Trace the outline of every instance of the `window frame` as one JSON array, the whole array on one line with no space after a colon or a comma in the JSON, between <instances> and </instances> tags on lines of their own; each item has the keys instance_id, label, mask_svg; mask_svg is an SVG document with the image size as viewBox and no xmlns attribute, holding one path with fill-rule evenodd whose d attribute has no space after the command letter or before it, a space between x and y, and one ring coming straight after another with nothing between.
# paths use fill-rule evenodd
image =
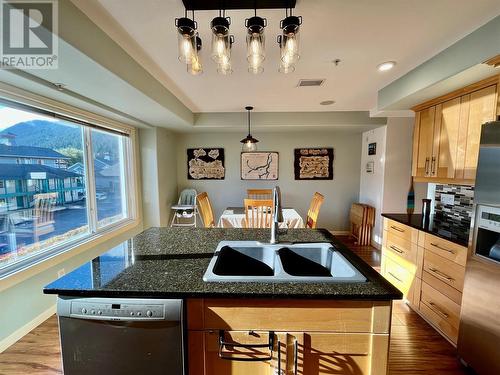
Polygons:
<instances>
[{"instance_id":1,"label":"window frame","mask_svg":"<svg viewBox=\"0 0 500 375\"><path fill-rule=\"evenodd\" d=\"M87 220L88 231L69 239L61 243L52 245L43 250L0 268L0 281L20 272L25 271L45 261L67 252L79 249L105 238L111 238L121 233L126 228L136 227L140 222L138 203L138 194L137 179L138 175L136 157L137 135L134 127L113 121L84 111L84 116L75 116L73 112L61 110L54 112L50 105L45 106L25 99L20 100L16 97L14 101L11 95L5 95L5 92L0 92L0 104L25 111L44 115L50 118L66 121L72 124L80 126L82 130L82 147L84 156L83 161L85 173L82 179L85 185ZM91 136L92 128L111 134L118 134L124 137L120 139L122 146L121 156L123 161L124 181L122 192L124 191L125 217L102 227L98 227L95 190L95 180Z\"/></svg>"}]
</instances>

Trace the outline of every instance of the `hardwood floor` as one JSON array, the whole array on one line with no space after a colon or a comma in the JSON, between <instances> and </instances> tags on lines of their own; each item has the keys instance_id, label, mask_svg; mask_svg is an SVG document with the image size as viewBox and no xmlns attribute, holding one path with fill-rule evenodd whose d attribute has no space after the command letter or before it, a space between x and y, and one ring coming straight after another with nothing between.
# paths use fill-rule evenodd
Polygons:
<instances>
[{"instance_id":1,"label":"hardwood floor","mask_svg":"<svg viewBox=\"0 0 500 375\"><path fill-rule=\"evenodd\" d=\"M457 359L454 347L450 344L405 304L400 301L395 301L393 311L391 343L390 342L389 375L419 375L423 374L436 375L463 375L468 373L461 365ZM0 375L45 375L62 374L57 323L56 317L54 315L0 355ZM368 246L361 247L356 245L346 237L340 238L349 247L375 268L380 267L380 251Z\"/></svg>"}]
</instances>

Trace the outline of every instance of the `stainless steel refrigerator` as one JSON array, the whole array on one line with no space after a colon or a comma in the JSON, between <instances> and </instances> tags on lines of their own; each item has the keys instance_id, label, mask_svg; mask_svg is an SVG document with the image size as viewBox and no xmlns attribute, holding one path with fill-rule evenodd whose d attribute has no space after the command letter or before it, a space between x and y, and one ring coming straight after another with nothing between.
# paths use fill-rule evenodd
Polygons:
<instances>
[{"instance_id":1,"label":"stainless steel refrigerator","mask_svg":"<svg viewBox=\"0 0 500 375\"><path fill-rule=\"evenodd\" d=\"M474 202L474 212L470 240L469 257L467 262L461 313L458 343L458 352L461 358L465 362L479 374L500 374L500 115L498 120L484 124L482 128L479 158L476 180Z\"/></svg>"}]
</instances>

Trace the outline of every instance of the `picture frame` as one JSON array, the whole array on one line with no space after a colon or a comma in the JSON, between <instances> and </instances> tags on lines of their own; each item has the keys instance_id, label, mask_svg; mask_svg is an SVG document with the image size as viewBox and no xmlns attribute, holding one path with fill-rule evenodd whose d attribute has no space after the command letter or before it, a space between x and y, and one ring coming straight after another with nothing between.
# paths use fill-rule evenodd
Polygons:
<instances>
[{"instance_id":1,"label":"picture frame","mask_svg":"<svg viewBox=\"0 0 500 375\"><path fill-rule=\"evenodd\" d=\"M240 168L241 180L279 180L279 153L270 151L256 151L254 152L242 152L240 156Z\"/></svg>"},{"instance_id":2,"label":"picture frame","mask_svg":"<svg viewBox=\"0 0 500 375\"><path fill-rule=\"evenodd\" d=\"M214 148L187 148L187 178L190 180L225 180L225 161L224 148L212 147Z\"/></svg>"},{"instance_id":3,"label":"picture frame","mask_svg":"<svg viewBox=\"0 0 500 375\"><path fill-rule=\"evenodd\" d=\"M369 143L368 146L368 155L376 155L376 151L377 143L375 142L371 143Z\"/></svg>"},{"instance_id":4,"label":"picture frame","mask_svg":"<svg viewBox=\"0 0 500 375\"><path fill-rule=\"evenodd\" d=\"M318 147L316 148L298 148L294 150L294 172L295 180L333 180L333 171L334 149L330 147Z\"/></svg>"}]
</instances>

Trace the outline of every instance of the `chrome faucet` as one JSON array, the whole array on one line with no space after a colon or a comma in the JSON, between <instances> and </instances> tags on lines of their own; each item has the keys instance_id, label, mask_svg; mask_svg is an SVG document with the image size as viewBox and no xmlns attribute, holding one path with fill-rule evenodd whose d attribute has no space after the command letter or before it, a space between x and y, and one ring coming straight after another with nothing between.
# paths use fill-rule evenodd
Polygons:
<instances>
[{"instance_id":1,"label":"chrome faucet","mask_svg":"<svg viewBox=\"0 0 500 375\"><path fill-rule=\"evenodd\" d=\"M271 234L270 243L275 244L279 242L278 235L279 237L279 223L284 221L283 218L281 198L281 194L279 186L275 186L273 190L273 216L271 224Z\"/></svg>"}]
</instances>

